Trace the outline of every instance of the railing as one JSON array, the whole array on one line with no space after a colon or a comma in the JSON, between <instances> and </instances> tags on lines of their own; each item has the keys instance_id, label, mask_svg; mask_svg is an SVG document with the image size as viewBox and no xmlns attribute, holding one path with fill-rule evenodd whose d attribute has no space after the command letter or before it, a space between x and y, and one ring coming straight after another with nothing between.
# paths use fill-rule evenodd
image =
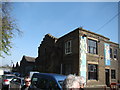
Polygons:
<instances>
[{"instance_id":1,"label":"railing","mask_svg":"<svg viewBox=\"0 0 120 90\"><path fill-rule=\"evenodd\" d=\"M110 86L110 90L119 90L120 84L120 83L111 83Z\"/></svg>"}]
</instances>

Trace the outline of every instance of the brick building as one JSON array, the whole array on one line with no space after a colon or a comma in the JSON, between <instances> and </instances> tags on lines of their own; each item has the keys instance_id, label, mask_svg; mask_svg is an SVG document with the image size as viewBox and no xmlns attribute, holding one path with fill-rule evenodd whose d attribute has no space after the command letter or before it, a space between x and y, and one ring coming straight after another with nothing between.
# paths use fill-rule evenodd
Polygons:
<instances>
[{"instance_id":1,"label":"brick building","mask_svg":"<svg viewBox=\"0 0 120 90\"><path fill-rule=\"evenodd\" d=\"M59 73L62 74L68 75L69 74L75 74L80 75L85 77L86 81L86 86L91 86L91 87L103 85L108 85L112 82L118 82L120 76L117 75L119 75L118 68L120 61L118 57L119 49L119 44L115 43L110 41L110 39L106 37L90 31L82 29L83 28L77 28L71 32L59 38L55 38L55 37L49 34L46 34L38 49L38 56L36 59L36 69L41 72Z\"/></svg>"}]
</instances>

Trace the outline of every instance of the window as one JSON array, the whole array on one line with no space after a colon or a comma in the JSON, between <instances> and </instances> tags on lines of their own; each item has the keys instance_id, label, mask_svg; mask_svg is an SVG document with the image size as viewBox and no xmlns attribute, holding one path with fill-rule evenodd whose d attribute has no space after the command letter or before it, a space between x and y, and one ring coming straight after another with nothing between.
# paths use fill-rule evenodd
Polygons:
<instances>
[{"instance_id":1,"label":"window","mask_svg":"<svg viewBox=\"0 0 120 90\"><path fill-rule=\"evenodd\" d=\"M21 84L21 79L17 78L16 82Z\"/></svg>"},{"instance_id":2,"label":"window","mask_svg":"<svg viewBox=\"0 0 120 90\"><path fill-rule=\"evenodd\" d=\"M57 83L55 81L51 80L51 77L50 79L46 77L42 78L39 78L38 85L37 83L37 88L41 90L59 90L58 87Z\"/></svg>"},{"instance_id":3,"label":"window","mask_svg":"<svg viewBox=\"0 0 120 90\"><path fill-rule=\"evenodd\" d=\"M114 58L117 58L117 49L114 49Z\"/></svg>"},{"instance_id":4,"label":"window","mask_svg":"<svg viewBox=\"0 0 120 90\"><path fill-rule=\"evenodd\" d=\"M38 82L36 86L37 88L42 89L47 89L47 86L48 80L44 78L39 78Z\"/></svg>"},{"instance_id":5,"label":"window","mask_svg":"<svg viewBox=\"0 0 120 90\"><path fill-rule=\"evenodd\" d=\"M92 64L88 64L88 80L97 80L98 78L97 71L98 65Z\"/></svg>"},{"instance_id":6,"label":"window","mask_svg":"<svg viewBox=\"0 0 120 90\"><path fill-rule=\"evenodd\" d=\"M112 48L110 48L110 58L112 58Z\"/></svg>"},{"instance_id":7,"label":"window","mask_svg":"<svg viewBox=\"0 0 120 90\"><path fill-rule=\"evenodd\" d=\"M68 40L65 44L65 54L70 54L71 52L71 39L69 42Z\"/></svg>"},{"instance_id":8,"label":"window","mask_svg":"<svg viewBox=\"0 0 120 90\"><path fill-rule=\"evenodd\" d=\"M111 70L111 79L116 79L116 71L115 70Z\"/></svg>"},{"instance_id":9,"label":"window","mask_svg":"<svg viewBox=\"0 0 120 90\"><path fill-rule=\"evenodd\" d=\"M56 82L52 80L50 80L48 81L49 87L48 85L49 90L59 90L58 86Z\"/></svg>"},{"instance_id":10,"label":"window","mask_svg":"<svg viewBox=\"0 0 120 90\"><path fill-rule=\"evenodd\" d=\"M36 87L38 82L38 78L34 77L33 79L32 77L32 82L31 82L33 86L35 86Z\"/></svg>"},{"instance_id":11,"label":"window","mask_svg":"<svg viewBox=\"0 0 120 90\"><path fill-rule=\"evenodd\" d=\"M97 54L97 41L89 39L88 40L88 53L95 54Z\"/></svg>"}]
</instances>

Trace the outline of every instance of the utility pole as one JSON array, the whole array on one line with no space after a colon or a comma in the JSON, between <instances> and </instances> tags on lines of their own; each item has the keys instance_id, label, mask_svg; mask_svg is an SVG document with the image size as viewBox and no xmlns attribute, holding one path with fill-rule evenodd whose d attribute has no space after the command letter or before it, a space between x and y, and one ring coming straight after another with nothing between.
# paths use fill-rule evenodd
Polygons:
<instances>
[{"instance_id":1,"label":"utility pole","mask_svg":"<svg viewBox=\"0 0 120 90\"><path fill-rule=\"evenodd\" d=\"M119 48L120 50L120 13L119 15L120 11L120 0L118 3L118 38Z\"/></svg>"}]
</instances>

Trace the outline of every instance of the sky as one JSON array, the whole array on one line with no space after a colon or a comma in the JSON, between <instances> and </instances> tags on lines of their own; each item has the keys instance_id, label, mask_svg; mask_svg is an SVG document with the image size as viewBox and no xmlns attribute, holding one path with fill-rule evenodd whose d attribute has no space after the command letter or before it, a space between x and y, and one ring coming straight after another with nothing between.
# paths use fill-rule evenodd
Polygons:
<instances>
[{"instance_id":1,"label":"sky","mask_svg":"<svg viewBox=\"0 0 120 90\"><path fill-rule=\"evenodd\" d=\"M12 47L14 47L10 50L11 56L3 55L6 57L4 58L0 58L1 63L0 64L3 65L7 65L5 64L12 65L12 62L15 63L21 60L23 56L23 55L33 57L37 57L38 55L38 48L45 35L49 33L50 34L57 38L58 38L79 27L84 27L82 28L96 33L97 33L106 37L110 38L110 41L117 43L118 43L118 2L12 2L13 6L12 16L16 19L17 24L22 32L23 32L21 36L17 35L12 39Z\"/></svg>"}]
</instances>

